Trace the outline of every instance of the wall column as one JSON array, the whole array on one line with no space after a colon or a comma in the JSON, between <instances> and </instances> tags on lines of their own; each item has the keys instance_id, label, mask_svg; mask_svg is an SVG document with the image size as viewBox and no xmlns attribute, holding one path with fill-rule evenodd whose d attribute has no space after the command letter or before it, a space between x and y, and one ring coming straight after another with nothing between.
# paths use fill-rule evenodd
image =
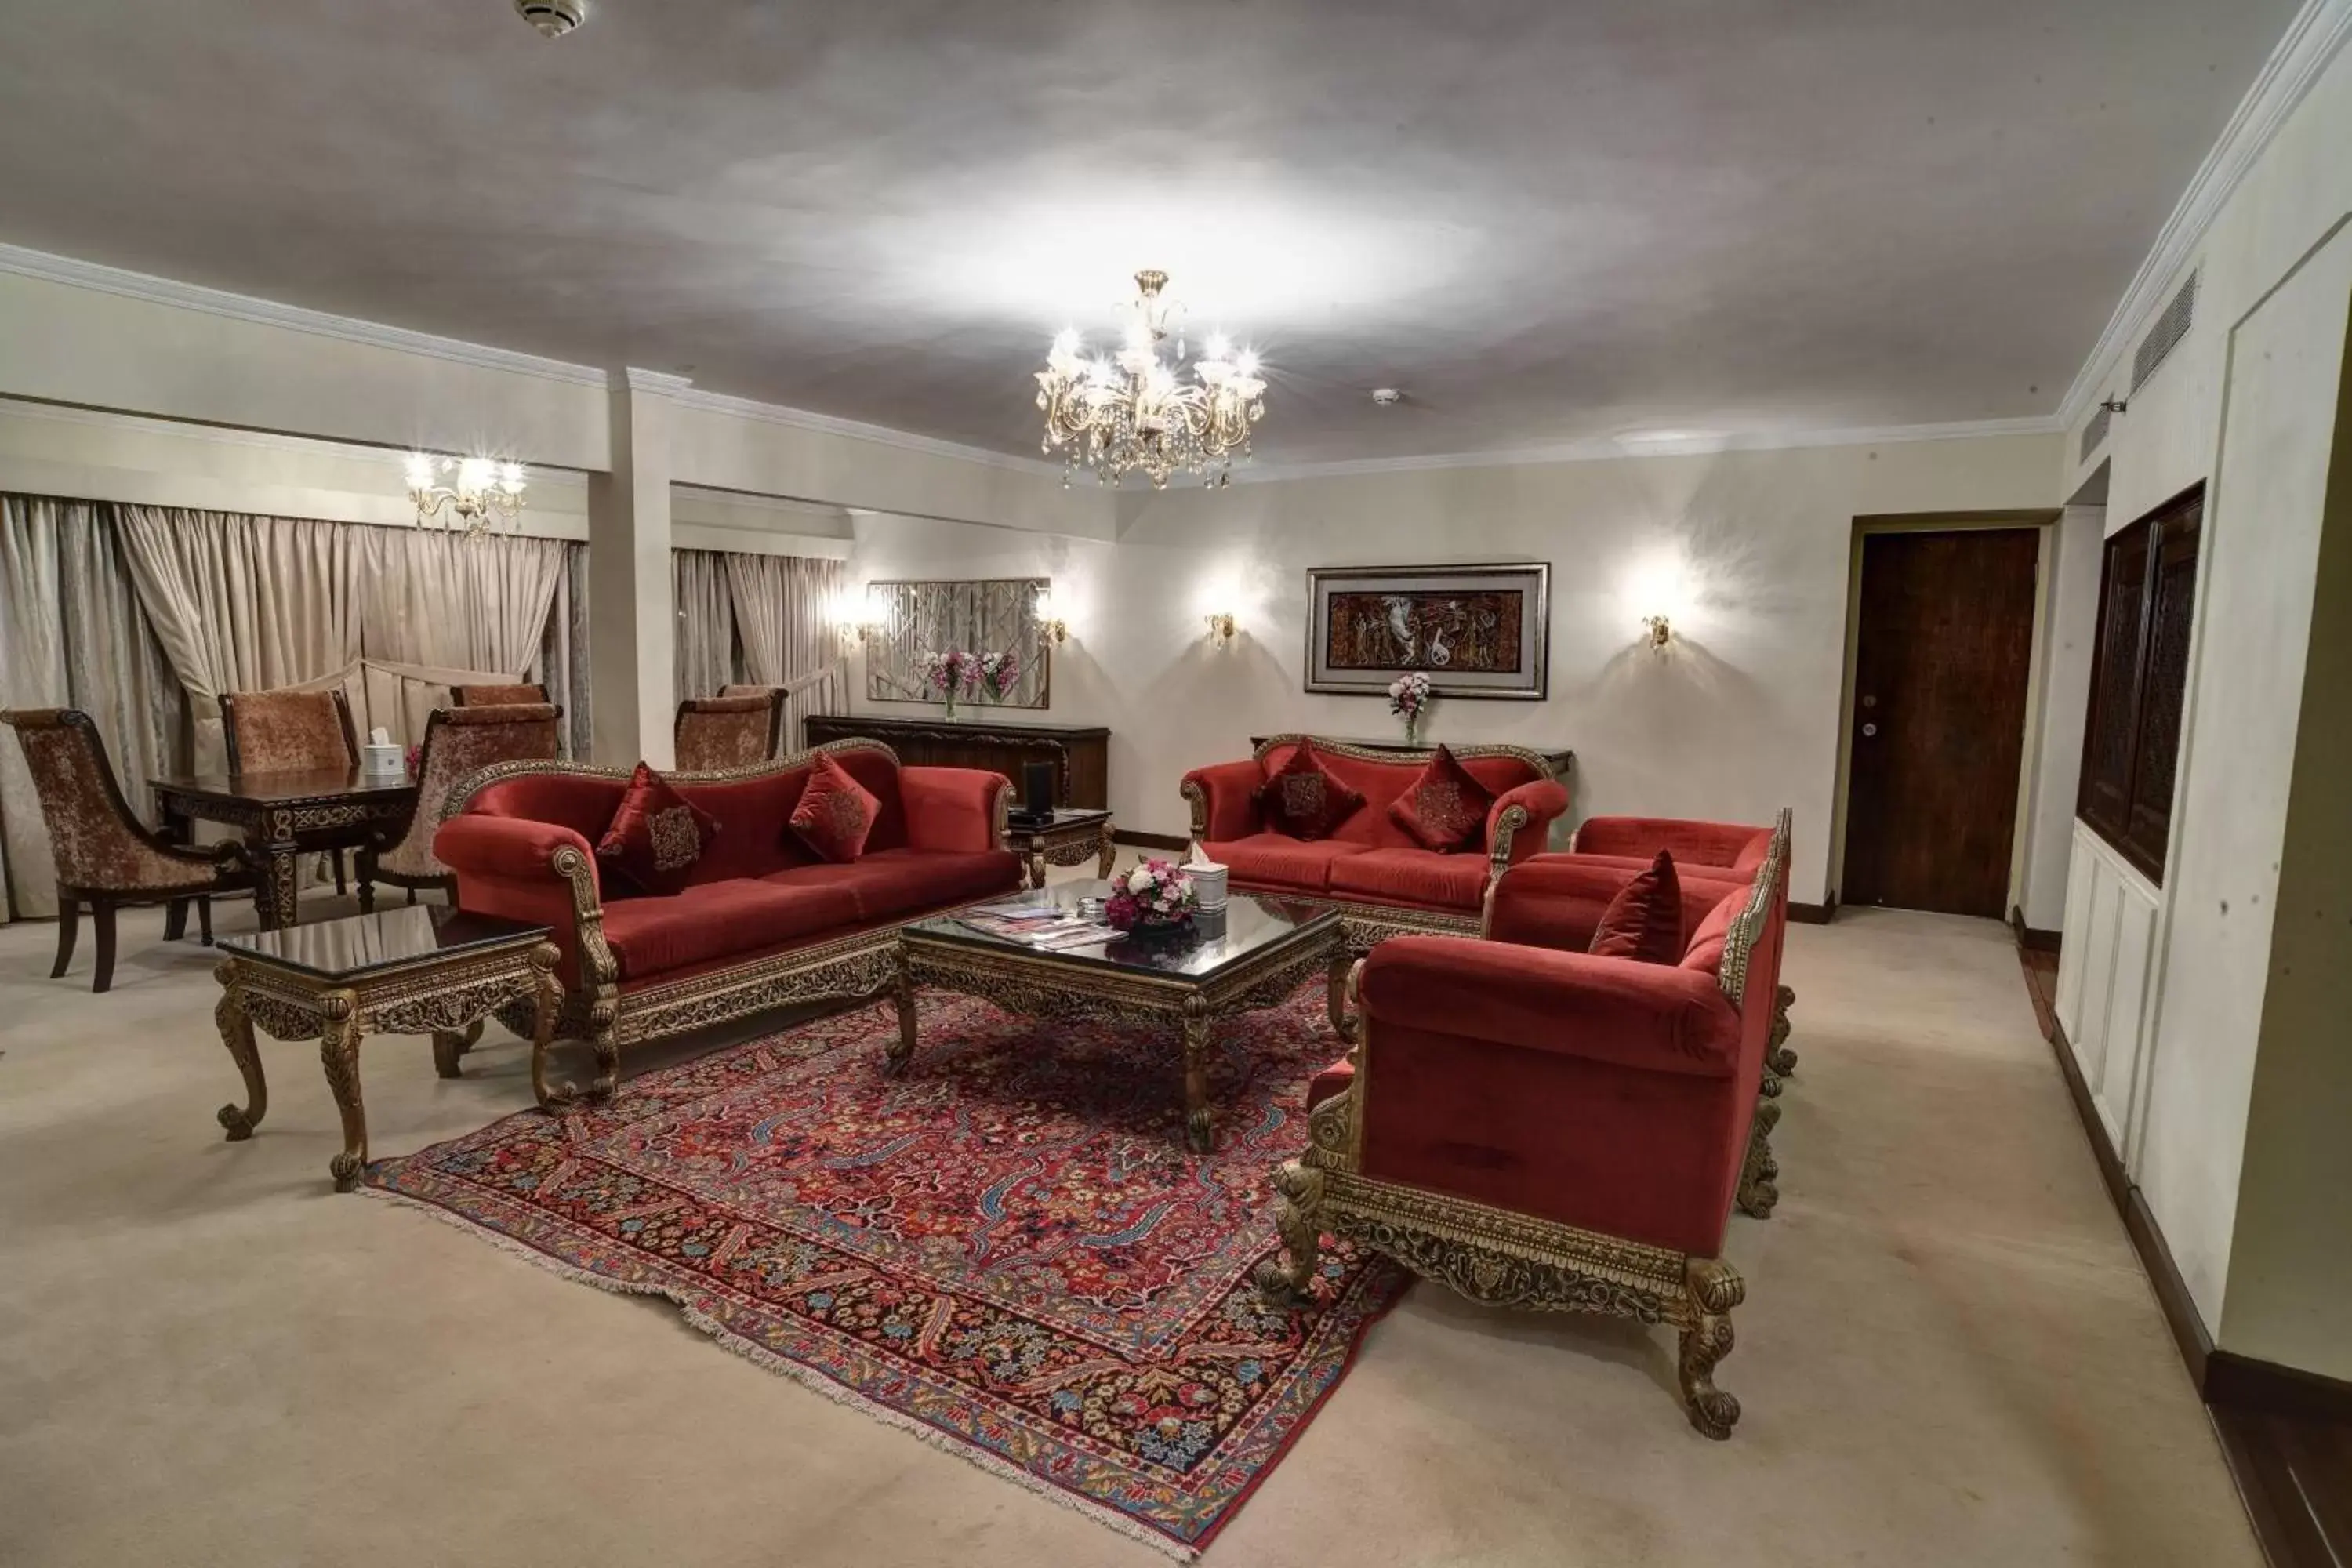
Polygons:
<instances>
[{"instance_id":1,"label":"wall column","mask_svg":"<svg viewBox=\"0 0 2352 1568\"><path fill-rule=\"evenodd\" d=\"M626 767L641 759L663 770L673 765L674 616L671 568L671 428L675 395L689 384L683 379L632 368L613 374L610 395L611 471L591 474L589 489L591 652L593 695L592 754L597 763Z\"/></svg>"}]
</instances>

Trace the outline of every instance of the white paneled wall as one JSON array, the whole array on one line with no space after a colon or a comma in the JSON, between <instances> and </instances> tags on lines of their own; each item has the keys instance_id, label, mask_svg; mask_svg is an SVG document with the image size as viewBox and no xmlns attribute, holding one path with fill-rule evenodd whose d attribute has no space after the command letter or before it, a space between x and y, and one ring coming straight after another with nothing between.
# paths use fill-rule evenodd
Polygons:
<instances>
[{"instance_id":1,"label":"white paneled wall","mask_svg":"<svg viewBox=\"0 0 2352 1568\"><path fill-rule=\"evenodd\" d=\"M2146 878L2121 860L2095 833L2078 822L2074 826L2056 1007L2067 1041L2113 1146L2133 1163L2139 1083L2145 1070L2158 892Z\"/></svg>"}]
</instances>

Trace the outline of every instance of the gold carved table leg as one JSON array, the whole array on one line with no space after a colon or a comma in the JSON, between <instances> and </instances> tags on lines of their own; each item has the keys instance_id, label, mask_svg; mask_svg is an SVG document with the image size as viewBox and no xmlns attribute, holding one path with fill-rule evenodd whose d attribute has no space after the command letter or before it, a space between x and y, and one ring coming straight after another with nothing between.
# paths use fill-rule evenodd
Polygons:
<instances>
[{"instance_id":1,"label":"gold carved table leg","mask_svg":"<svg viewBox=\"0 0 2352 1568\"><path fill-rule=\"evenodd\" d=\"M1042 837L1033 835L1027 839L1024 860L1025 888L1032 889L1039 889L1045 886L1046 875L1046 863Z\"/></svg>"},{"instance_id":2,"label":"gold carved table leg","mask_svg":"<svg viewBox=\"0 0 2352 1568\"><path fill-rule=\"evenodd\" d=\"M1213 1116L1207 1081L1207 1062L1213 1025L1201 998L1196 995L1186 998L1181 1021L1185 1106L1185 1129L1188 1146L1196 1154L1213 1153L1214 1146Z\"/></svg>"},{"instance_id":3,"label":"gold carved table leg","mask_svg":"<svg viewBox=\"0 0 2352 1568\"><path fill-rule=\"evenodd\" d=\"M463 1030L436 1030L432 1032L433 1052L437 1076L445 1079L454 1079L461 1077L460 1059L478 1044L483 1032L484 1021L478 1019Z\"/></svg>"},{"instance_id":4,"label":"gold carved table leg","mask_svg":"<svg viewBox=\"0 0 2352 1568\"><path fill-rule=\"evenodd\" d=\"M1099 830L1101 835L1097 853L1097 878L1109 879L1114 867L1117 847L1113 822L1106 820Z\"/></svg>"},{"instance_id":5,"label":"gold carved table leg","mask_svg":"<svg viewBox=\"0 0 2352 1568\"><path fill-rule=\"evenodd\" d=\"M536 1100L543 1110L554 1110L569 1105L579 1098L579 1089L569 1082L551 1087L547 1078L547 1058L554 1040L562 994L556 974L561 954L553 944L543 942L533 948L528 956L534 993L534 1018L530 1064L531 1081Z\"/></svg>"},{"instance_id":6,"label":"gold carved table leg","mask_svg":"<svg viewBox=\"0 0 2352 1568\"><path fill-rule=\"evenodd\" d=\"M1336 943L1330 958L1327 984L1327 1015L1333 1029L1343 1041L1353 1044L1355 1037L1351 1005L1357 984L1355 976L1361 962L1354 959L1344 941Z\"/></svg>"},{"instance_id":7,"label":"gold carved table leg","mask_svg":"<svg viewBox=\"0 0 2352 1568\"><path fill-rule=\"evenodd\" d=\"M325 1022L320 1047L322 1067L341 1119L345 1148L331 1161L330 1167L336 1192L352 1191L367 1163L367 1133L358 1071L358 1049L362 1037L356 1013L356 996L350 991L329 992L319 999Z\"/></svg>"},{"instance_id":8,"label":"gold carved table leg","mask_svg":"<svg viewBox=\"0 0 2352 1568\"><path fill-rule=\"evenodd\" d=\"M886 1047L885 1073L894 1075L903 1072L910 1061L917 1044L918 1018L916 985L903 950L896 956L892 984L898 1029L897 1039Z\"/></svg>"},{"instance_id":9,"label":"gold carved table leg","mask_svg":"<svg viewBox=\"0 0 2352 1568\"><path fill-rule=\"evenodd\" d=\"M240 967L234 960L224 960L214 972L225 993L215 1008L215 1022L225 1044L242 1076L249 1102L243 1108L231 1104L220 1107L216 1116L229 1141L248 1140L264 1117L268 1107L268 1091L263 1066L257 1048L252 1023L245 1006Z\"/></svg>"}]
</instances>

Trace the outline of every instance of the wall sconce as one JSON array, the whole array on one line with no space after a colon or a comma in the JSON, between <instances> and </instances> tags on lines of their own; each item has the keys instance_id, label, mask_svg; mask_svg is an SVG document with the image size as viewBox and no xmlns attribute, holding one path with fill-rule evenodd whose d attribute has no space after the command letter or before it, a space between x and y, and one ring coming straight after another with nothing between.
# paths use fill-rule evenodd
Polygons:
<instances>
[{"instance_id":1,"label":"wall sconce","mask_svg":"<svg viewBox=\"0 0 2352 1568\"><path fill-rule=\"evenodd\" d=\"M1208 613L1204 617L1208 629L1208 636L1213 647L1226 647L1237 634L1238 629L1236 618L1231 611Z\"/></svg>"},{"instance_id":2,"label":"wall sconce","mask_svg":"<svg viewBox=\"0 0 2352 1568\"><path fill-rule=\"evenodd\" d=\"M867 644L883 630L885 616L882 605L870 592L854 605L845 594L836 600L833 617L843 651L847 653L853 646Z\"/></svg>"},{"instance_id":3,"label":"wall sconce","mask_svg":"<svg viewBox=\"0 0 2352 1568\"><path fill-rule=\"evenodd\" d=\"M1034 599L1034 616L1041 640L1049 640L1056 645L1066 643L1070 634L1066 620L1055 614L1055 605L1050 589L1039 589Z\"/></svg>"},{"instance_id":4,"label":"wall sconce","mask_svg":"<svg viewBox=\"0 0 2352 1568\"><path fill-rule=\"evenodd\" d=\"M1664 649L1671 640L1672 633L1669 618L1664 615L1654 615L1643 618L1643 624L1647 629L1647 641L1654 649Z\"/></svg>"},{"instance_id":5,"label":"wall sconce","mask_svg":"<svg viewBox=\"0 0 2352 1568\"><path fill-rule=\"evenodd\" d=\"M478 457L457 459L418 452L407 455L404 466L404 479L419 527L434 522L446 507L468 539L478 538L495 518L512 523L525 505L526 468L519 462ZM452 474L456 482L446 486L436 482L441 473Z\"/></svg>"}]
</instances>

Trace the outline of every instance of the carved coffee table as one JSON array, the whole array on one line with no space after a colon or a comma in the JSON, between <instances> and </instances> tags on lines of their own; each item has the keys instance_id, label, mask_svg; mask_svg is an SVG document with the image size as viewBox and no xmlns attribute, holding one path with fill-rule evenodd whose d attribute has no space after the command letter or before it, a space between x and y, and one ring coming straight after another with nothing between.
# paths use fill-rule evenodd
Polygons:
<instances>
[{"instance_id":1,"label":"carved coffee table","mask_svg":"<svg viewBox=\"0 0 2352 1568\"><path fill-rule=\"evenodd\" d=\"M1194 935L1178 941L1120 939L1073 950L1046 952L967 927L952 914L909 924L900 931L895 993L900 1031L885 1065L891 1073L906 1069L918 1044L917 989L926 985L982 997L1016 1014L1045 1018L1085 1018L1165 1028L1181 1046L1187 1144L1197 1153L1213 1150L1213 1120L1207 1088L1207 1063L1215 1025L1223 1018L1279 1005L1318 971L1328 976L1328 1015L1344 1043L1349 1034L1345 993L1349 959L1339 914L1328 907L1234 895L1217 915L1198 917ZM1082 898L1107 897L1108 883L1067 882L988 903L1026 903L1071 908Z\"/></svg>"},{"instance_id":2,"label":"carved coffee table","mask_svg":"<svg viewBox=\"0 0 2352 1568\"><path fill-rule=\"evenodd\" d=\"M419 904L348 918L222 938L226 955L214 972L225 990L215 1015L223 1040L243 1077L250 1103L223 1106L217 1115L229 1141L247 1140L267 1113L268 1089L253 1026L279 1040L319 1039L325 1074L341 1118L345 1148L330 1164L337 1192L352 1191L367 1163L367 1131L357 1065L359 1043L367 1033L430 1034L436 1068L443 1079L459 1077L459 1058L478 1042L485 1018L510 1002L531 1002L537 1010L530 1074L541 1104L560 1103L564 1093L546 1086L545 1061L562 994L554 973L560 957L547 927L467 912L439 904Z\"/></svg>"},{"instance_id":3,"label":"carved coffee table","mask_svg":"<svg viewBox=\"0 0 2352 1568\"><path fill-rule=\"evenodd\" d=\"M1095 860L1097 878L1109 877L1116 851L1112 814L1101 808L1055 808L1049 822L1024 822L1016 816L1008 822L1007 847L1022 857L1031 889L1045 886L1047 865L1069 867Z\"/></svg>"}]
</instances>

